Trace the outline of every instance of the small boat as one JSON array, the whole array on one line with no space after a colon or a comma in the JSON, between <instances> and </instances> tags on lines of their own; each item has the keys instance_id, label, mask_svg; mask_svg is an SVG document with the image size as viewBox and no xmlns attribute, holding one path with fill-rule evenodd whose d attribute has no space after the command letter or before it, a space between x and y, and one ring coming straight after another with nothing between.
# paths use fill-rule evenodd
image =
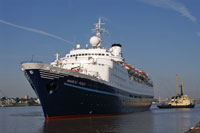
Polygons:
<instances>
[{"instance_id":1,"label":"small boat","mask_svg":"<svg viewBox=\"0 0 200 133\"><path fill-rule=\"evenodd\" d=\"M191 100L190 99L188 95L184 94L183 81L182 79L182 84L180 85L181 91L180 95L179 93L178 95L178 77L176 74L176 94L177 92L176 96L171 97L167 102L160 103L156 106L159 108L194 108L195 106L194 102Z\"/></svg>"}]
</instances>

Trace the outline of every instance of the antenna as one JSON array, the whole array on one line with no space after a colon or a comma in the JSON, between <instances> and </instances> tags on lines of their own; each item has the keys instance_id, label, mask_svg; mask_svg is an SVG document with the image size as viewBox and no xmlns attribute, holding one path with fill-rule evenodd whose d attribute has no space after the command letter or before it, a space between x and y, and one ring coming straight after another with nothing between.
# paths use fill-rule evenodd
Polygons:
<instances>
[{"instance_id":1,"label":"antenna","mask_svg":"<svg viewBox=\"0 0 200 133\"><path fill-rule=\"evenodd\" d=\"M99 40L97 47L100 47L101 49L101 39L103 35L104 32L108 32L104 29L100 27L102 26L100 25L104 24L106 24L101 22L101 18L99 18L98 21L99 22L95 24L95 29L91 29L96 32L96 37L100 39L96 39L94 40Z\"/></svg>"},{"instance_id":2,"label":"antenna","mask_svg":"<svg viewBox=\"0 0 200 133\"><path fill-rule=\"evenodd\" d=\"M56 61L58 61L59 57L59 53L57 53L55 54L56 58Z\"/></svg>"},{"instance_id":3,"label":"antenna","mask_svg":"<svg viewBox=\"0 0 200 133\"><path fill-rule=\"evenodd\" d=\"M55 60L57 67L59 64L59 54L57 53L54 55L56 56L56 60Z\"/></svg>"},{"instance_id":4,"label":"antenna","mask_svg":"<svg viewBox=\"0 0 200 133\"><path fill-rule=\"evenodd\" d=\"M176 96L178 96L178 75L176 73Z\"/></svg>"},{"instance_id":5,"label":"antenna","mask_svg":"<svg viewBox=\"0 0 200 133\"><path fill-rule=\"evenodd\" d=\"M199 98L199 90L200 89L196 88L196 100L200 99Z\"/></svg>"},{"instance_id":6,"label":"antenna","mask_svg":"<svg viewBox=\"0 0 200 133\"><path fill-rule=\"evenodd\" d=\"M104 31L106 29L101 29L101 24L105 24L106 23L101 23L101 18L99 18L98 23L96 25L96 30L95 28L96 32L96 36L100 38L101 40L101 35Z\"/></svg>"}]
</instances>

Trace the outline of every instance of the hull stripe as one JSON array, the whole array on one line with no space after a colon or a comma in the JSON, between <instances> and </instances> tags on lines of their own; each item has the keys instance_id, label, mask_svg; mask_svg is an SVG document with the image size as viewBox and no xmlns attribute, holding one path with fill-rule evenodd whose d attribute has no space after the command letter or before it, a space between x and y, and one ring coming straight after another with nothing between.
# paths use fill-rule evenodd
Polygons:
<instances>
[{"instance_id":1,"label":"hull stripe","mask_svg":"<svg viewBox=\"0 0 200 133\"><path fill-rule=\"evenodd\" d=\"M124 114L129 114L127 113L122 113L120 114L100 114L92 115L94 114L90 115L74 115L64 116L60 116L46 117L45 118L46 121L49 120L66 119L78 118L87 117L105 117L112 116L116 116Z\"/></svg>"},{"instance_id":2,"label":"hull stripe","mask_svg":"<svg viewBox=\"0 0 200 133\"><path fill-rule=\"evenodd\" d=\"M120 95L121 94L116 94L108 92L97 90L92 89L79 86L66 83L63 84L66 86L68 86L81 89L82 90L93 92L104 94L109 95L122 97L126 98L130 98L131 97Z\"/></svg>"}]
</instances>

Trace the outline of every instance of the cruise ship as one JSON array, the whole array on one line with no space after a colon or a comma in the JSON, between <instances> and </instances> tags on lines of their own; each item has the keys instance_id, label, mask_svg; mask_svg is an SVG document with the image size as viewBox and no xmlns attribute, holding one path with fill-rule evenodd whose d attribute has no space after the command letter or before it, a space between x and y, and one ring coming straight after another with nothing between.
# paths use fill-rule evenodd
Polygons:
<instances>
[{"instance_id":1,"label":"cruise ship","mask_svg":"<svg viewBox=\"0 0 200 133\"><path fill-rule=\"evenodd\" d=\"M54 119L68 118L91 117L117 115L149 110L154 96L153 83L149 75L145 72L127 63L122 55L122 45L117 43L112 44L112 48L107 49L102 46L102 36L105 30L101 28L102 25L100 17L94 29L96 34L89 39L91 46L85 45L83 49L80 44L77 44L75 48L61 58L56 53L56 59L50 65L36 62L27 62L21 64L21 69L40 101L44 114L45 120Z\"/></svg>"}]
</instances>

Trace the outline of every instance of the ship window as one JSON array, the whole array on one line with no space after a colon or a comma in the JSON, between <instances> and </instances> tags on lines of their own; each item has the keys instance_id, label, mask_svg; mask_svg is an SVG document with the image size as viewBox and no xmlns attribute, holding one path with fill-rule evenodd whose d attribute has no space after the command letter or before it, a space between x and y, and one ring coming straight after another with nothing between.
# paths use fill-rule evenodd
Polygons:
<instances>
[{"instance_id":1,"label":"ship window","mask_svg":"<svg viewBox=\"0 0 200 133\"><path fill-rule=\"evenodd\" d=\"M133 97L133 95L129 95L129 97Z\"/></svg>"},{"instance_id":2,"label":"ship window","mask_svg":"<svg viewBox=\"0 0 200 133\"><path fill-rule=\"evenodd\" d=\"M94 53L91 54L94 55Z\"/></svg>"},{"instance_id":3,"label":"ship window","mask_svg":"<svg viewBox=\"0 0 200 133\"><path fill-rule=\"evenodd\" d=\"M109 56L109 54L106 54L106 56Z\"/></svg>"},{"instance_id":4,"label":"ship window","mask_svg":"<svg viewBox=\"0 0 200 133\"><path fill-rule=\"evenodd\" d=\"M81 55L84 56L84 54Z\"/></svg>"},{"instance_id":5,"label":"ship window","mask_svg":"<svg viewBox=\"0 0 200 133\"><path fill-rule=\"evenodd\" d=\"M100 52L99 55L100 56L101 56Z\"/></svg>"},{"instance_id":6,"label":"ship window","mask_svg":"<svg viewBox=\"0 0 200 133\"><path fill-rule=\"evenodd\" d=\"M72 57L72 55L69 56Z\"/></svg>"},{"instance_id":7,"label":"ship window","mask_svg":"<svg viewBox=\"0 0 200 133\"><path fill-rule=\"evenodd\" d=\"M90 53L87 55L92 55Z\"/></svg>"},{"instance_id":8,"label":"ship window","mask_svg":"<svg viewBox=\"0 0 200 133\"><path fill-rule=\"evenodd\" d=\"M78 54L75 55L78 56Z\"/></svg>"},{"instance_id":9,"label":"ship window","mask_svg":"<svg viewBox=\"0 0 200 133\"><path fill-rule=\"evenodd\" d=\"M81 54L78 55L81 56Z\"/></svg>"},{"instance_id":10,"label":"ship window","mask_svg":"<svg viewBox=\"0 0 200 133\"><path fill-rule=\"evenodd\" d=\"M102 54L102 56L105 56L105 54Z\"/></svg>"},{"instance_id":11,"label":"ship window","mask_svg":"<svg viewBox=\"0 0 200 133\"><path fill-rule=\"evenodd\" d=\"M97 55L97 53L94 54Z\"/></svg>"},{"instance_id":12,"label":"ship window","mask_svg":"<svg viewBox=\"0 0 200 133\"><path fill-rule=\"evenodd\" d=\"M75 56L74 54L73 57Z\"/></svg>"},{"instance_id":13,"label":"ship window","mask_svg":"<svg viewBox=\"0 0 200 133\"><path fill-rule=\"evenodd\" d=\"M85 55L87 56L87 52Z\"/></svg>"},{"instance_id":14,"label":"ship window","mask_svg":"<svg viewBox=\"0 0 200 133\"><path fill-rule=\"evenodd\" d=\"M66 57L69 58L69 56Z\"/></svg>"}]
</instances>

